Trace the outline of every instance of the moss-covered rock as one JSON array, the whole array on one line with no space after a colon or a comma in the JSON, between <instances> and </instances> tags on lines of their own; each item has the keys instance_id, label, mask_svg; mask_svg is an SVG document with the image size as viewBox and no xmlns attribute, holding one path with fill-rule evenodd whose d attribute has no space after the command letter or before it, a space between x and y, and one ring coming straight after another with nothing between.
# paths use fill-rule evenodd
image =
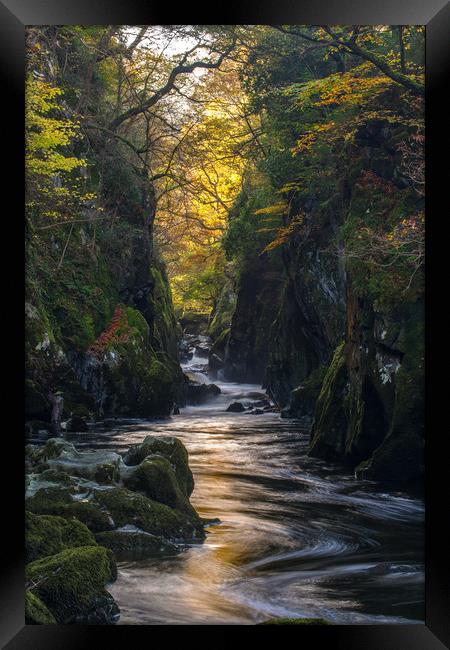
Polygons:
<instances>
[{"instance_id":1,"label":"moss-covered rock","mask_svg":"<svg viewBox=\"0 0 450 650\"><path fill-rule=\"evenodd\" d=\"M58 624L81 623L110 624L116 622L119 614L119 609L113 598L105 589L105 585L115 579L117 574L114 558L111 551L100 546L86 546L73 549L65 550L55 555L34 561L26 567L26 576L30 591L41 600L55 618Z\"/></svg>"},{"instance_id":2,"label":"moss-covered rock","mask_svg":"<svg viewBox=\"0 0 450 650\"><path fill-rule=\"evenodd\" d=\"M313 417L315 408L327 370L327 366L318 366L309 376L306 380L292 391L288 406L282 412L282 417L290 417L294 418Z\"/></svg>"},{"instance_id":3,"label":"moss-covered rock","mask_svg":"<svg viewBox=\"0 0 450 650\"><path fill-rule=\"evenodd\" d=\"M348 378L345 356L345 345L343 341L336 349L331 363L324 378L316 405L313 425L311 433L311 441L310 454L324 457L333 458L343 456L345 451L345 441L347 429L347 415L344 405L344 399L346 394Z\"/></svg>"},{"instance_id":4,"label":"moss-covered rock","mask_svg":"<svg viewBox=\"0 0 450 650\"><path fill-rule=\"evenodd\" d=\"M191 505L186 494L180 487L174 470L169 460L163 456L155 454L146 458L137 466L136 466L124 480L124 485L131 490L140 492L151 499L192 516L196 516L195 510Z\"/></svg>"},{"instance_id":5,"label":"moss-covered rock","mask_svg":"<svg viewBox=\"0 0 450 650\"><path fill-rule=\"evenodd\" d=\"M55 470L65 472L73 476L81 477L101 483L107 484L119 481L123 462L121 457L118 453L101 450L77 451L73 445L68 443L58 449L59 453L46 460L48 467ZM46 454L45 447L42 453ZM50 441L44 446L47 447Z\"/></svg>"},{"instance_id":6,"label":"moss-covered rock","mask_svg":"<svg viewBox=\"0 0 450 650\"><path fill-rule=\"evenodd\" d=\"M95 540L93 536L86 526L79 521L75 520L67 520L61 517L45 515L36 515L31 512L26 512L25 527L26 562L31 562L39 558L55 554L69 548L83 546L95 545Z\"/></svg>"},{"instance_id":7,"label":"moss-covered rock","mask_svg":"<svg viewBox=\"0 0 450 650\"><path fill-rule=\"evenodd\" d=\"M56 458L60 456L64 450L71 451L75 450L74 446L69 442L61 438L51 438L43 445L27 445L25 449L26 457L32 464L36 465L41 464L43 465L50 459Z\"/></svg>"},{"instance_id":8,"label":"moss-covered rock","mask_svg":"<svg viewBox=\"0 0 450 650\"><path fill-rule=\"evenodd\" d=\"M137 465L143 461L147 456L158 454L168 459L174 470L179 485L184 494L188 497L191 495L194 488L194 481L193 476L188 464L188 453L182 442L177 438L170 436L150 436L145 437L143 442L130 448L123 458L126 465Z\"/></svg>"},{"instance_id":9,"label":"moss-covered rock","mask_svg":"<svg viewBox=\"0 0 450 650\"><path fill-rule=\"evenodd\" d=\"M124 488L114 488L110 490L99 491L95 492L95 503L108 510L117 527L133 525L146 532L173 540L182 540L187 541L204 539L205 535L202 523L198 517L189 516L148 498Z\"/></svg>"},{"instance_id":10,"label":"moss-covered rock","mask_svg":"<svg viewBox=\"0 0 450 650\"><path fill-rule=\"evenodd\" d=\"M162 555L172 555L180 552L180 547L161 537L137 530L124 530L120 529L96 534L96 539L99 544L112 550L117 557L148 557Z\"/></svg>"},{"instance_id":11,"label":"moss-covered rock","mask_svg":"<svg viewBox=\"0 0 450 650\"><path fill-rule=\"evenodd\" d=\"M26 508L30 511L36 514L44 514L60 516L66 519L76 519L82 522L90 531L95 532L110 530L114 527L114 523L108 513L103 511L99 505L88 501L75 501L72 496L71 491L67 488L54 487L38 490L35 495L26 500Z\"/></svg>"},{"instance_id":12,"label":"moss-covered rock","mask_svg":"<svg viewBox=\"0 0 450 650\"><path fill-rule=\"evenodd\" d=\"M39 598L35 594L30 591L26 591L25 596L25 624L30 625L39 625L56 624L57 622L55 618L49 610Z\"/></svg>"}]
</instances>

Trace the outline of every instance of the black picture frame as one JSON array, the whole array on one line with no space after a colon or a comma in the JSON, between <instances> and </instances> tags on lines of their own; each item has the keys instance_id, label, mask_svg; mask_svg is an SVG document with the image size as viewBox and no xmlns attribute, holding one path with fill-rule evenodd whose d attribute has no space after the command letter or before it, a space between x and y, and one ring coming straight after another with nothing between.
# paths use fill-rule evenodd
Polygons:
<instances>
[{"instance_id":1,"label":"black picture frame","mask_svg":"<svg viewBox=\"0 0 450 650\"><path fill-rule=\"evenodd\" d=\"M430 385L431 362L442 354L438 341L446 341L444 328L441 336L431 319L435 304L430 295L435 291L434 281L439 277L437 246L441 239L439 222L445 219L445 193L448 187L446 159L449 155L448 104L444 99L450 68L450 5L443 0L338 0L334 3L329 0L293 0L228 2L214 8L188 3L179 8L143 0L3 0L0 4L0 46L3 105L9 112L3 122L2 139L11 138L3 151L7 177L3 194L13 199L13 205L5 215L10 225L15 225L19 252L16 257L17 282L10 282L11 266L3 274L5 289L3 300L15 306L14 313L22 314L23 264L22 244L24 117L24 29L26 25L61 24L166 24L175 18L182 24L426 24L426 108L427 314L427 336L426 541L426 617L424 625L381 625L269 627L221 626L221 640L237 634L261 635L269 642L268 636L295 635L301 648L320 643L336 650L439 650L450 646L450 567L448 539L442 521L448 511L447 467L449 458L443 451L443 438L448 434L431 417L432 410L445 403L445 397ZM24 626L24 503L23 494L24 462L22 428L17 419L4 432L3 471L11 473L4 486L2 505L11 511L2 517L3 539L7 548L3 551L0 591L0 644L9 650L30 649L62 649L103 647L111 642L123 644L154 643L155 626ZM22 367L16 355L14 364L6 368L10 394L22 395ZM171 641L173 631L186 633L191 626L158 626L166 643ZM21 316L12 327L18 336L16 350L23 349ZM204 641L214 642L218 625ZM7 411L13 408L4 404Z\"/></svg>"}]
</instances>

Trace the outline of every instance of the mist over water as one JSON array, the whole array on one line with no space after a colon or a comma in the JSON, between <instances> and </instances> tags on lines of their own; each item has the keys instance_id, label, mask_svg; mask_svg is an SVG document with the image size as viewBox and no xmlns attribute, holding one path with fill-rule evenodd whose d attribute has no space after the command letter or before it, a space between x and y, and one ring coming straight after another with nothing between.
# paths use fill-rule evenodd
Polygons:
<instances>
[{"instance_id":1,"label":"mist over water","mask_svg":"<svg viewBox=\"0 0 450 650\"><path fill-rule=\"evenodd\" d=\"M191 502L202 517L220 519L221 523L207 528L205 543L189 545L179 556L119 563L119 579L108 588L121 608L121 624L253 624L275 616L304 617L323 617L336 624L422 623L424 619L424 507L422 501L400 492L381 492L378 484L359 481L322 461L307 456L309 433L297 421L281 419L277 413L256 414L224 412L228 403L262 387L217 381L223 393L205 405L181 409L181 414L166 420L120 424L112 430L98 430L76 435L77 445L124 451L150 434L177 436L188 450L195 483ZM199 359L193 358L184 368L202 375L195 367Z\"/></svg>"}]
</instances>

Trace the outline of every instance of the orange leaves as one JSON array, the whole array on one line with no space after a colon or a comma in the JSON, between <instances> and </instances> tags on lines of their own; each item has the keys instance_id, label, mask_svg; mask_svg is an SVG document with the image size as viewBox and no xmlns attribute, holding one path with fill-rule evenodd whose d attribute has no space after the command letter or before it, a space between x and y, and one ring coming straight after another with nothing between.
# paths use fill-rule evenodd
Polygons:
<instances>
[{"instance_id":1,"label":"orange leaves","mask_svg":"<svg viewBox=\"0 0 450 650\"><path fill-rule=\"evenodd\" d=\"M290 238L297 234L300 227L303 223L304 219L304 215L296 215L292 220L288 225L288 226L278 229L277 237L266 246L262 251L260 255L271 251L284 244L288 242Z\"/></svg>"},{"instance_id":2,"label":"orange leaves","mask_svg":"<svg viewBox=\"0 0 450 650\"><path fill-rule=\"evenodd\" d=\"M129 338L129 326L127 316L122 307L119 305L116 307L110 322L107 327L97 339L91 345L86 352L100 359L111 344L116 343L127 342Z\"/></svg>"}]
</instances>

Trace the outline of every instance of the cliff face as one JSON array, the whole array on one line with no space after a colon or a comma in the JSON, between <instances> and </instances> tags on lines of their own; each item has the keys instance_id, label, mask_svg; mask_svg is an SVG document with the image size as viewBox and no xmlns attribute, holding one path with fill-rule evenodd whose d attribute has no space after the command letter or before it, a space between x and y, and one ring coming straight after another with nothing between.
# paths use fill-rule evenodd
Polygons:
<instances>
[{"instance_id":1,"label":"cliff face","mask_svg":"<svg viewBox=\"0 0 450 650\"><path fill-rule=\"evenodd\" d=\"M42 198L32 201L33 187L43 181L29 173L29 199L27 203L26 276L26 419L49 421L51 410L51 395L60 392L64 400L64 418L79 410L98 416L111 415L153 416L169 414L175 403L184 403L185 381L178 362L177 351L179 328L174 314L170 290L164 267L153 242L153 227L156 211L154 189L146 174L130 162L118 139L105 135L104 129L83 130L83 125L91 120L99 125L108 100L107 89L101 75L94 73L90 82L96 101L87 106L77 99L85 90L85 68L82 57L92 57L79 42L78 49L68 48L71 57L81 56L79 63L65 60L62 40L54 52L43 38L38 49L39 57L31 60L30 76L41 79L44 88L54 88L53 123L47 109L37 115L40 124L54 124L62 130L68 118L77 137L67 141L66 149L72 156L85 157L84 173L79 183L88 198L66 205L63 216L55 211L53 219L44 211ZM48 203L52 208L59 191L67 191L57 173L50 176L54 186L47 191ZM27 101L35 111L42 110L43 102L34 100L31 86ZM94 70L97 60L90 60Z\"/></svg>"},{"instance_id":2,"label":"cliff face","mask_svg":"<svg viewBox=\"0 0 450 650\"><path fill-rule=\"evenodd\" d=\"M93 253L90 246L91 238L82 231L72 233L72 247L58 278L51 278L51 261L41 259L42 239L39 248L29 244L28 256L26 318L26 361L27 383L26 419L48 420L50 415L49 393L62 392L66 417L80 405L100 415L123 415L146 416L169 414L175 403L183 403L185 389L183 376L177 360L177 345L178 327L173 311L169 287L162 264L150 250L148 234L142 228L140 238L134 226L130 226L130 238L126 238L128 227L122 222L119 233L97 234L97 243ZM108 247L112 236L116 253L110 257Z\"/></svg>"},{"instance_id":3,"label":"cliff face","mask_svg":"<svg viewBox=\"0 0 450 650\"><path fill-rule=\"evenodd\" d=\"M424 348L423 279L391 252L379 262L372 248L359 248L361 239L369 232L380 248L397 237L402 255L408 243L401 232L406 216L422 210L423 201L401 176L395 146L401 136L399 130L375 120L362 127L353 145L344 149L336 170L337 189L326 202L311 199L291 208L291 215L304 211L302 226L283 246L283 268L279 276L284 288L278 306L267 291L266 320L260 322L253 297L256 292L240 290L230 333L231 352L228 356L236 367L255 357L266 365L254 376L263 381L285 417L308 417L312 420L311 454L347 464L363 478L405 481L417 479L423 472L423 386ZM264 274L258 273L259 296L264 295ZM265 340L265 355L260 352L257 340Z\"/></svg>"},{"instance_id":4,"label":"cliff face","mask_svg":"<svg viewBox=\"0 0 450 650\"><path fill-rule=\"evenodd\" d=\"M270 327L276 315L279 304L280 284L279 272L275 270L268 260L266 255L254 259L243 269L237 288L237 303L232 318L225 359L225 376L229 381L254 382L263 381L269 357L271 340L269 336Z\"/></svg>"},{"instance_id":5,"label":"cliff face","mask_svg":"<svg viewBox=\"0 0 450 650\"><path fill-rule=\"evenodd\" d=\"M311 443L311 454L343 461L356 468L356 475L366 478L408 481L419 477L423 470L423 445L424 425L423 418L424 360L423 303L421 299L388 311L375 311L372 306L357 298L350 292L348 303L348 340L337 348L331 365L325 377L316 406Z\"/></svg>"}]
</instances>

